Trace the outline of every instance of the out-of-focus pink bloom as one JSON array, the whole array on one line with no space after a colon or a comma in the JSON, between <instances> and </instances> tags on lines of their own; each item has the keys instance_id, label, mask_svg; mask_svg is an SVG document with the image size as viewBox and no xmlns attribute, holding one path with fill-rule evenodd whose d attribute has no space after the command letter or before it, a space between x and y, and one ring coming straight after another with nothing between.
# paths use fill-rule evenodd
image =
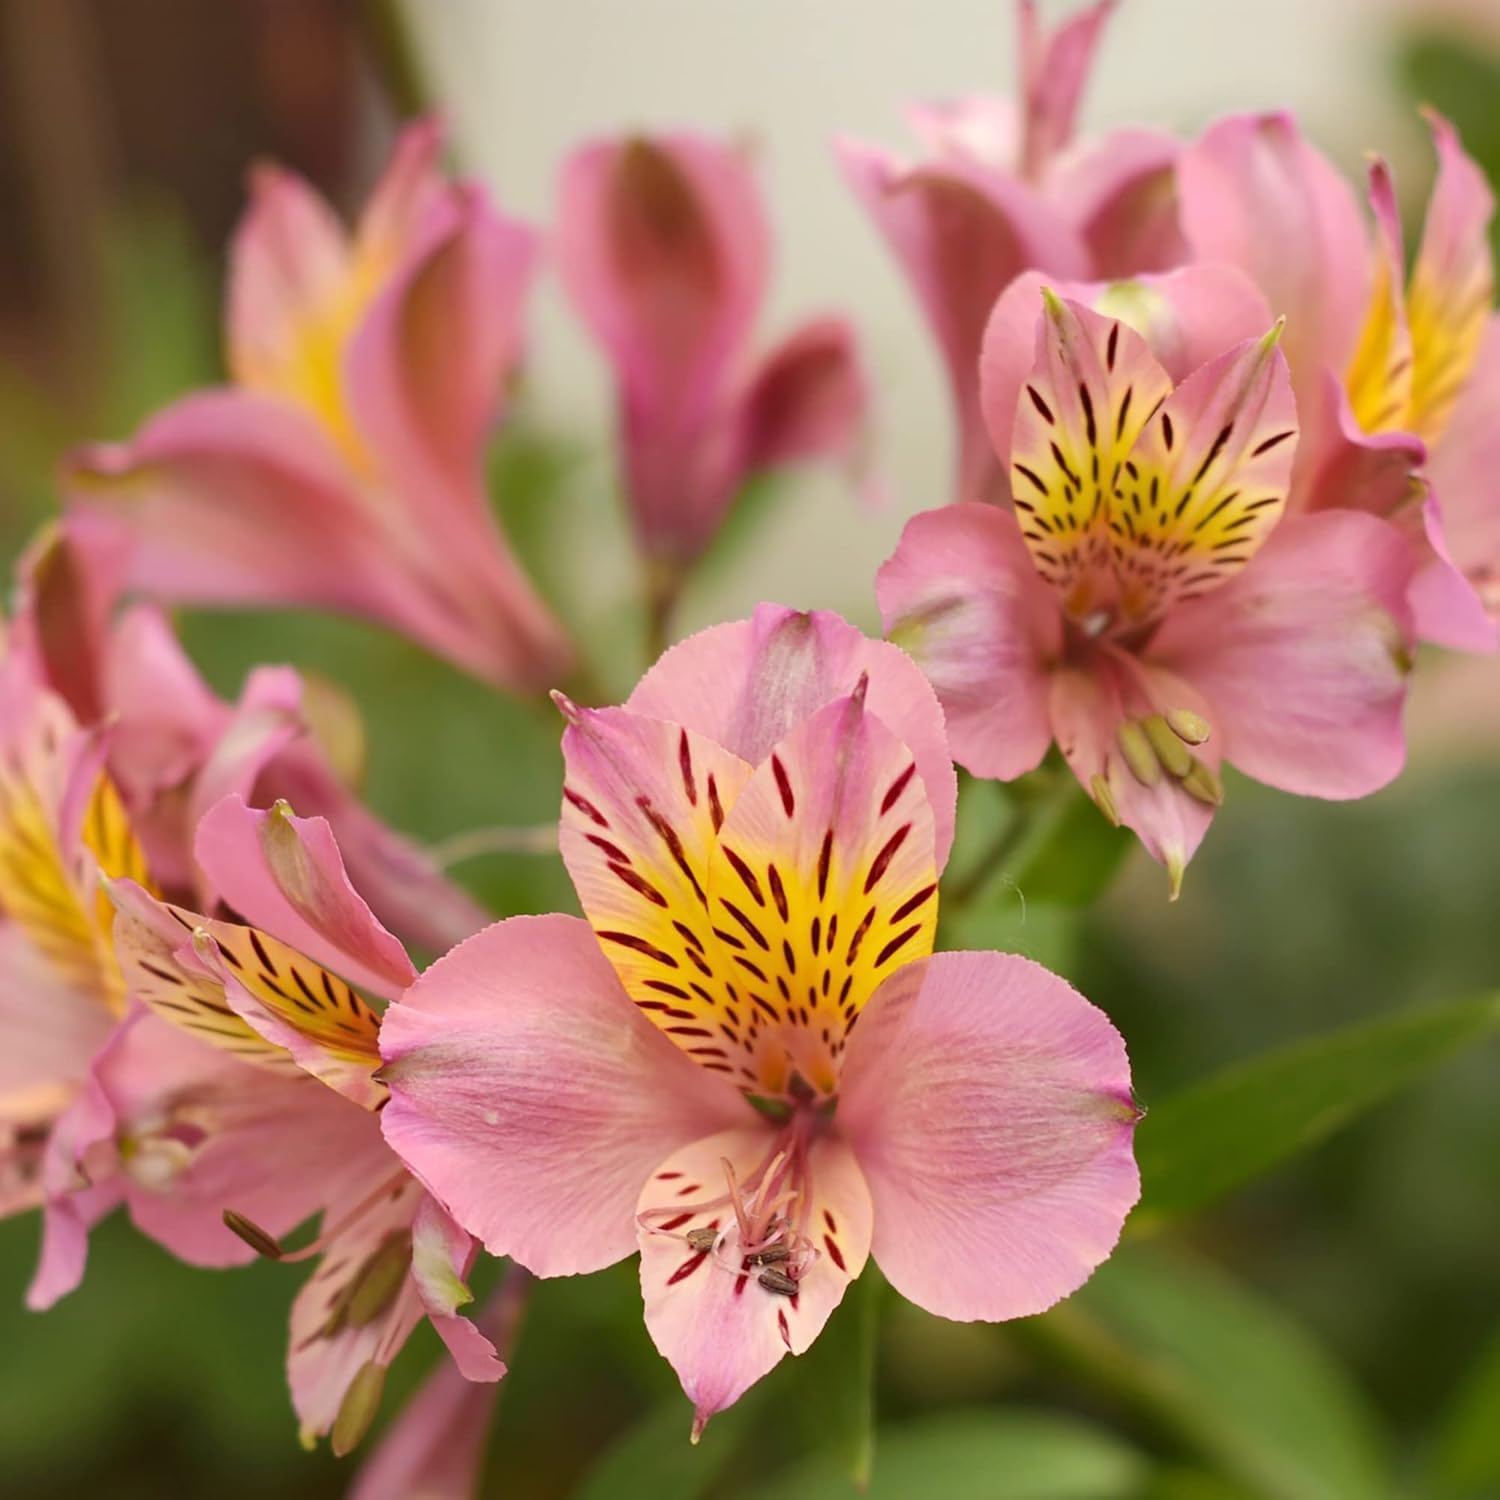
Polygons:
<instances>
[{"instance_id":1,"label":"out-of-focus pink bloom","mask_svg":"<svg viewBox=\"0 0 1500 1500\"><path fill-rule=\"evenodd\" d=\"M232 244L227 330L231 387L191 395L157 415L127 444L89 447L69 460L63 482L75 517L122 548L127 586L164 601L211 605L302 605L355 613L402 631L487 681L521 691L553 682L568 664L568 644L509 552L489 508L484 477L485 444L521 347L521 309L536 253L531 231L496 212L477 185L448 183L438 171L441 131L428 121L408 128L351 237L304 181L276 168L259 168L252 180L252 204Z\"/></svg>"},{"instance_id":2,"label":"out-of-focus pink bloom","mask_svg":"<svg viewBox=\"0 0 1500 1500\"><path fill-rule=\"evenodd\" d=\"M559 188L555 250L560 274L576 308L615 369L625 489L639 540L647 555L675 568L692 561L715 535L742 484L753 475L793 463L821 459L858 463L868 395L852 332L842 319L822 317L803 325L765 354L750 358L750 339L768 275L769 234L751 168L740 151L694 134L591 141L564 163Z\"/></svg>"},{"instance_id":3,"label":"out-of-focus pink bloom","mask_svg":"<svg viewBox=\"0 0 1500 1500\"><path fill-rule=\"evenodd\" d=\"M1304 429L1290 503L1292 510L1355 509L1389 517L1403 527L1420 562L1411 596L1421 637L1468 649L1493 649L1500 602L1500 506L1494 498L1493 475L1500 453L1493 413L1500 396L1500 332L1491 311L1494 277L1488 234L1494 197L1448 123L1429 110L1439 167L1415 264L1408 284L1390 171L1377 159L1369 177L1374 233L1368 231L1353 191L1284 113L1230 117L1212 126L1182 157L1178 176L1183 224L1195 254L1237 265L1258 283L1276 313L1287 317L1286 349Z\"/></svg>"},{"instance_id":4,"label":"out-of-focus pink bloom","mask_svg":"<svg viewBox=\"0 0 1500 1500\"><path fill-rule=\"evenodd\" d=\"M422 1316L430 1317L466 1379L493 1381L505 1372L490 1342L457 1311L470 1297L463 1282L476 1247L414 1180L384 1142L375 1115L387 1092L377 1079L379 1018L354 987L389 1001L416 976L410 959L350 884L326 820L297 818L284 807L257 813L230 796L203 817L196 857L230 908L267 929L212 919L159 901L130 879L111 882L115 948L136 1013L96 1061L87 1091L56 1130L46 1164L48 1244L32 1300L43 1305L70 1288L81 1274L87 1230L101 1212L123 1199L138 1227L188 1261L219 1266L266 1253L280 1259L321 1258L292 1308L288 1375L305 1442L330 1432L339 1453L357 1444L375 1414L385 1370ZM320 1209L322 1232L300 1251L285 1251L278 1237Z\"/></svg>"},{"instance_id":5,"label":"out-of-focus pink bloom","mask_svg":"<svg viewBox=\"0 0 1500 1500\"><path fill-rule=\"evenodd\" d=\"M1215 336L1265 328L1262 299L1241 276L1221 268L1200 267L1125 286L1072 286L1061 299L1025 276L998 303L984 346L984 403L997 448L1008 456L1015 508L957 505L915 516L876 584L887 632L921 662L944 705L955 758L975 774L1010 779L1036 767L1053 741L1109 819L1130 826L1169 872L1173 893L1222 796L1221 760L1289 792L1335 798L1361 797L1390 781L1403 763L1402 711L1412 632L1407 595L1415 560L1400 532L1370 514L1337 511L1283 517L1297 442L1297 417L1277 329L1221 351ZM1018 363L1015 347L1027 323L1034 329L1030 367Z\"/></svg>"},{"instance_id":6,"label":"out-of-focus pink bloom","mask_svg":"<svg viewBox=\"0 0 1500 1500\"><path fill-rule=\"evenodd\" d=\"M0 1216L33 1208L43 1199L42 1164L55 1124L79 1097L95 1053L105 1044L125 1008L124 983L110 943L111 910L98 891L98 875L146 880L145 863L116 790L103 769L105 745L101 736L79 728L65 704L41 683L29 645L13 631L0 640Z\"/></svg>"},{"instance_id":7,"label":"out-of-focus pink bloom","mask_svg":"<svg viewBox=\"0 0 1500 1500\"><path fill-rule=\"evenodd\" d=\"M1123 1043L1108 1020L1058 978L1025 959L989 953L931 953L955 797L938 704L910 660L832 617L763 608L754 621L707 630L665 654L624 708L588 711L567 703L562 849L587 917L512 918L476 935L430 968L385 1018L386 1137L467 1229L543 1277L594 1271L639 1249L647 1326L696 1408L695 1432L787 1354L805 1351L871 1253L901 1293L944 1317L995 1320L1035 1313L1078 1287L1111 1250L1139 1188L1130 1146L1135 1116Z\"/></svg>"},{"instance_id":8,"label":"out-of-focus pink bloom","mask_svg":"<svg viewBox=\"0 0 1500 1500\"><path fill-rule=\"evenodd\" d=\"M83 724L107 725L108 766L159 887L210 911L217 896L192 854L193 834L204 811L232 792L261 807L282 799L332 823L356 886L384 920L414 944L440 952L486 924L486 914L417 848L374 817L335 769L328 749L312 728L308 685L289 667L261 667L251 674L237 704L226 704L213 693L187 658L159 607L138 604L113 617L117 557L76 545L65 531L51 529L34 543L20 565L14 635L38 676L59 694Z\"/></svg>"},{"instance_id":9,"label":"out-of-focus pink bloom","mask_svg":"<svg viewBox=\"0 0 1500 1500\"><path fill-rule=\"evenodd\" d=\"M1177 220L1173 170L1181 146L1165 133L1131 127L1073 145L1074 121L1094 51L1114 0L1097 0L1049 34L1043 33L1032 0L1019 2L1020 105L984 96L912 109L911 122L933 155L915 166L851 141L838 146L846 176L906 270L946 361L958 423L959 448L956 499L994 501L1004 493L1005 474L984 434L977 375L981 338L995 300L1021 271L1035 267L1062 279L1113 278L1169 268L1186 258Z\"/></svg>"}]
</instances>

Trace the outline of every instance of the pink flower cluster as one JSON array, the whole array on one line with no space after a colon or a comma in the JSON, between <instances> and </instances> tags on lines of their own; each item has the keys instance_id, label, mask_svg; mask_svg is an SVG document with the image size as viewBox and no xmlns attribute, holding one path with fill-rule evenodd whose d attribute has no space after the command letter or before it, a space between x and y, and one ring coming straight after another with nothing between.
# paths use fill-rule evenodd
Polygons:
<instances>
[{"instance_id":1,"label":"pink flower cluster","mask_svg":"<svg viewBox=\"0 0 1500 1500\"><path fill-rule=\"evenodd\" d=\"M492 920L423 853L361 805L309 687L290 667L261 667L227 704L197 675L163 605L321 606L380 621L504 690L550 688L570 670L573 647L509 551L488 507L485 449L517 367L538 236L439 171L436 127L411 126L352 233L296 178L261 170L230 258L227 386L184 397L123 444L86 448L65 465L65 515L21 560L0 671L0 1213L42 1210L44 1245L29 1304L47 1307L83 1277L90 1228L113 1209L190 1264L228 1267L259 1256L317 1262L291 1309L288 1378L303 1438L350 1450L375 1419L385 1370L423 1317L451 1352L359 1482L366 1500L438 1475L462 1493L526 1276L573 1276L638 1253L646 1324L704 1424L786 1356L805 1351L871 1256L902 1295L944 1318L1000 1320L1038 1313L1077 1288L1110 1253L1138 1193L1130 1067L1115 1027L1062 979L1013 954L937 951L942 874L954 837L960 766L1013 780L1057 750L1106 818L1134 829L1177 886L1224 793L1223 765L1303 796L1363 797L1398 774L1406 686L1417 641L1493 647L1500 541L1494 401L1500 376L1485 186L1447 124L1431 118L1441 167L1409 285L1387 168L1371 167L1370 214L1283 114L1225 119L1191 143L1132 129L1074 146L1071 125L1108 0L1046 37L1021 3L1022 97L918 110L932 158L913 167L846 143L847 175L909 272L949 366L960 432L956 502L914 517L875 585L889 640L871 640L836 615L765 606L668 649L620 707L584 708L562 694L560 849L583 913ZM617 377L621 482L655 589L681 581L751 475L804 459L859 459L868 388L849 326L824 317L751 354L770 238L747 165L733 149L684 134L589 143L564 164L550 255ZM477 1319L461 1314L480 1247L521 1267ZM443 955L420 973L407 947Z\"/></svg>"}]
</instances>

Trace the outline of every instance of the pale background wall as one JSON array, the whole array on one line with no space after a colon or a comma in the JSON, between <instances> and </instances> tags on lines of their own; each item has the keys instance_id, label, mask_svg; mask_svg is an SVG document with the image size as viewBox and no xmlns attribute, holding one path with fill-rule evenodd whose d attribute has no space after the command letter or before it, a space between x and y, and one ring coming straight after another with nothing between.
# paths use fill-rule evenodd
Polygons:
<instances>
[{"instance_id":1,"label":"pale background wall","mask_svg":"<svg viewBox=\"0 0 1500 1500\"><path fill-rule=\"evenodd\" d=\"M871 619L870 577L909 514L947 498L951 437L942 373L905 285L836 171L828 143L840 130L900 150L913 146L900 114L903 100L1011 90L1014 22L1008 0L407 0L426 65L452 121L463 160L489 180L506 206L540 223L548 217L555 164L570 145L591 133L687 124L756 142L777 239L777 272L762 327L767 336L821 306L843 309L863 331L879 390L879 459L892 499L882 515L860 517L846 490L830 478L807 477L709 598L694 601L689 616L722 618L763 597L840 607L863 620ZM1124 0L1110 25L1084 112L1085 128L1132 121L1189 130L1232 108L1290 104L1317 138L1355 170L1367 145L1412 161L1407 184L1426 182L1419 140L1400 125L1386 45L1394 0ZM608 387L603 370L548 281L536 311L531 397L546 421L602 437L608 425ZM604 597L628 586L618 558L595 556ZM1074 9L1077 1L1042 2L1049 19ZM603 485L609 453L600 442L596 479Z\"/></svg>"}]
</instances>

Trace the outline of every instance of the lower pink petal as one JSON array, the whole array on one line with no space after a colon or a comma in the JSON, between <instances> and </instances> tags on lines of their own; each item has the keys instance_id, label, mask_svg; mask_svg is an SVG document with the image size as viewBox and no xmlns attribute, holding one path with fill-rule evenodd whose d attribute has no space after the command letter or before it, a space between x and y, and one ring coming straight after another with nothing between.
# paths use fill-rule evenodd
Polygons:
<instances>
[{"instance_id":1,"label":"lower pink petal","mask_svg":"<svg viewBox=\"0 0 1500 1500\"><path fill-rule=\"evenodd\" d=\"M914 657L931 682L944 709L954 758L976 775L1010 779L1036 767L1053 738L1047 707L1048 662L1062 650L1062 623L1056 597L1034 569L1013 514L988 506L961 504L919 514L907 524L895 554L878 571L876 589L887 634Z\"/></svg>"},{"instance_id":2,"label":"lower pink petal","mask_svg":"<svg viewBox=\"0 0 1500 1500\"><path fill-rule=\"evenodd\" d=\"M1402 720L1414 633L1408 595L1416 550L1390 523L1356 512L1330 511L1283 519L1250 566L1219 591L1174 609L1151 646L1151 658L1187 678L1211 704L1224 758L1254 778L1294 793L1338 799L1368 795L1395 777L1405 760Z\"/></svg>"},{"instance_id":3,"label":"lower pink petal","mask_svg":"<svg viewBox=\"0 0 1500 1500\"><path fill-rule=\"evenodd\" d=\"M1430 490L1422 507L1422 525L1429 555L1419 564L1409 595L1417 638L1457 650L1493 653L1497 644L1497 618L1500 614L1500 597L1494 597L1495 615L1486 608L1485 599L1454 562L1447 541L1444 516L1436 492Z\"/></svg>"},{"instance_id":4,"label":"lower pink petal","mask_svg":"<svg viewBox=\"0 0 1500 1500\"><path fill-rule=\"evenodd\" d=\"M787 1353L800 1354L809 1347L868 1257L871 1227L870 1195L857 1161L843 1141L827 1137L806 1148L810 1191L792 1207L814 1252L792 1298L767 1289L760 1282L762 1271L744 1262L732 1207L719 1200L726 1190L726 1159L743 1185L777 1147L776 1132L764 1125L751 1125L694 1141L664 1159L640 1193L640 1272L647 1327L656 1346L673 1367L695 1409L695 1435L713 1415L731 1405ZM696 1251L683 1236L697 1228L716 1228L728 1235L717 1251ZM666 1212L680 1202L679 1213Z\"/></svg>"},{"instance_id":5,"label":"lower pink petal","mask_svg":"<svg viewBox=\"0 0 1500 1500\"><path fill-rule=\"evenodd\" d=\"M542 1276L597 1270L629 1254L634 1245L634 1201L653 1166L683 1142L743 1116L746 1107L735 1092L687 1058L632 1006L588 925L573 917L517 917L487 928L435 963L383 1018L381 1037L391 1098L381 1116L386 1138L462 1227L481 1239L493 1254L510 1255Z\"/></svg>"},{"instance_id":6,"label":"lower pink petal","mask_svg":"<svg viewBox=\"0 0 1500 1500\"><path fill-rule=\"evenodd\" d=\"M1131 1144L1136 1118L1124 1043L1107 1018L1062 980L1025 958L991 953L943 953L892 976L873 1001L848 1049L838 1128L853 1144L875 1203L873 1254L886 1276L908 1299L945 1318L992 1321L1038 1313L1076 1289L1111 1252L1140 1190Z\"/></svg>"}]
</instances>

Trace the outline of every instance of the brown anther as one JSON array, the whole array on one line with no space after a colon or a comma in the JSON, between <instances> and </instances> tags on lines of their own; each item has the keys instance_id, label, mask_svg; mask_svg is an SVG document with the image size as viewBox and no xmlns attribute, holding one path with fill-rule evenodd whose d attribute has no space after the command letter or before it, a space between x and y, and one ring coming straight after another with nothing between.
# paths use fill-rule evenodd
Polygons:
<instances>
[{"instance_id":1,"label":"brown anther","mask_svg":"<svg viewBox=\"0 0 1500 1500\"><path fill-rule=\"evenodd\" d=\"M1152 715L1142 720L1142 727L1156 755L1169 774L1180 779L1189 773L1194 763L1194 759L1183 740L1175 734L1164 717L1160 715Z\"/></svg>"},{"instance_id":2,"label":"brown anther","mask_svg":"<svg viewBox=\"0 0 1500 1500\"><path fill-rule=\"evenodd\" d=\"M791 1253L789 1247L783 1244L775 1244L747 1254L744 1260L751 1265L769 1266L783 1263L790 1259Z\"/></svg>"},{"instance_id":3,"label":"brown anther","mask_svg":"<svg viewBox=\"0 0 1500 1500\"><path fill-rule=\"evenodd\" d=\"M226 1208L222 1215L223 1224L227 1228L265 1259L280 1260L284 1252L278 1240L268 1232L244 1216Z\"/></svg>"},{"instance_id":4,"label":"brown anther","mask_svg":"<svg viewBox=\"0 0 1500 1500\"><path fill-rule=\"evenodd\" d=\"M699 1227L686 1232L685 1237L690 1247L695 1251L701 1253L706 1253L712 1250L718 1237L718 1231L710 1227Z\"/></svg>"},{"instance_id":5,"label":"brown anther","mask_svg":"<svg viewBox=\"0 0 1500 1500\"><path fill-rule=\"evenodd\" d=\"M1211 727L1209 723L1204 717L1189 709L1172 709L1165 716L1167 723L1174 735L1189 745L1195 746L1203 743L1210 737Z\"/></svg>"},{"instance_id":6,"label":"brown anther","mask_svg":"<svg viewBox=\"0 0 1500 1500\"><path fill-rule=\"evenodd\" d=\"M1116 730L1116 740L1128 767L1137 781L1148 787L1155 787L1161 781L1162 767L1145 731L1136 720L1121 720Z\"/></svg>"},{"instance_id":7,"label":"brown anther","mask_svg":"<svg viewBox=\"0 0 1500 1500\"><path fill-rule=\"evenodd\" d=\"M1182 780L1183 789L1200 802L1216 807L1222 804L1224 794L1222 782L1216 773L1202 762L1195 759L1189 772Z\"/></svg>"},{"instance_id":8,"label":"brown anther","mask_svg":"<svg viewBox=\"0 0 1500 1500\"><path fill-rule=\"evenodd\" d=\"M760 1286L768 1291L788 1297L797 1295L800 1288L797 1280L781 1270L771 1267L761 1271L757 1279Z\"/></svg>"}]
</instances>

